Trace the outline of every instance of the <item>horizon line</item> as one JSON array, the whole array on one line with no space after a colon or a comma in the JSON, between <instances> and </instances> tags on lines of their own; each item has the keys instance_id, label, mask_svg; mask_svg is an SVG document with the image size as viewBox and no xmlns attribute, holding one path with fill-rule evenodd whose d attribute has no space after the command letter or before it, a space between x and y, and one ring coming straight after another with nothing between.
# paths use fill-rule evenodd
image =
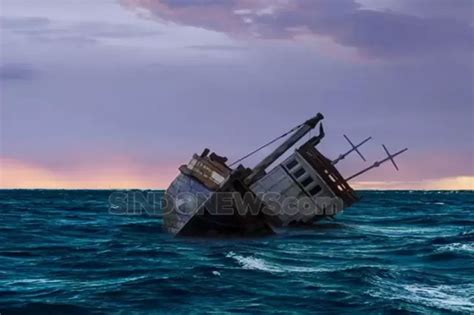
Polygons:
<instances>
[{"instance_id":1,"label":"horizon line","mask_svg":"<svg viewBox=\"0 0 474 315\"><path fill-rule=\"evenodd\" d=\"M11 188L6 188L0 187L0 190L62 190L62 191L66 190L70 191L81 190L95 190L99 191L116 190L157 190L166 191L166 188L107 188L43 188L39 187L35 188L20 188L22 187L15 188L9 187ZM464 188L456 189L421 189L399 188L364 188L362 189L352 189L355 191L470 191L474 192L474 189L462 189Z\"/></svg>"}]
</instances>

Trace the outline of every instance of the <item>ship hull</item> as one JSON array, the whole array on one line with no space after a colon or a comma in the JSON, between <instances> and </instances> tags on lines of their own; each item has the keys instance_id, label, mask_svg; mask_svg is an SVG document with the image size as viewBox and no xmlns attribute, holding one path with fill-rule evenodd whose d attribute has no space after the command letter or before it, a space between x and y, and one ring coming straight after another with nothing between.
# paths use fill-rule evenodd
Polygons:
<instances>
[{"instance_id":1,"label":"ship hull","mask_svg":"<svg viewBox=\"0 0 474 315\"><path fill-rule=\"evenodd\" d=\"M240 199L238 203L235 197L252 192L241 183L238 174L233 174L222 188L214 191L204 185L192 176L180 174L172 183L165 193L166 203L164 210L164 226L167 231L177 236L187 236L210 237L220 236L247 237L269 235L274 233L272 228L265 219L260 208L255 208L255 204L247 204Z\"/></svg>"}]
</instances>

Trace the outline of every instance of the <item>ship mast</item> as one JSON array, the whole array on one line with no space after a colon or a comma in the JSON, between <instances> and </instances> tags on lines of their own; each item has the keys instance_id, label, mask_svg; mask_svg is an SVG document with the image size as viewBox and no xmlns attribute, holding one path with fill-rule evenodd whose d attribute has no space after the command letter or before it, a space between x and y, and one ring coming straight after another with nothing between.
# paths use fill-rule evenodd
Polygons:
<instances>
[{"instance_id":1,"label":"ship mast","mask_svg":"<svg viewBox=\"0 0 474 315\"><path fill-rule=\"evenodd\" d=\"M400 170L395 162L394 158L399 155L408 150L408 148L403 149L393 154L391 154L385 146L386 145L382 145L383 148L387 155L387 157L386 158L379 161L374 162L372 165L366 168L347 178L346 177L346 181L352 180L353 179L365 173L374 168L378 167L382 164L390 160L397 171Z\"/></svg>"},{"instance_id":2,"label":"ship mast","mask_svg":"<svg viewBox=\"0 0 474 315\"><path fill-rule=\"evenodd\" d=\"M270 165L274 162L303 137L319 123L324 117L320 112L317 115L308 120L304 123L286 140L271 153L253 168L252 173L246 178L245 183L249 184L253 183L255 179L261 176Z\"/></svg>"},{"instance_id":3,"label":"ship mast","mask_svg":"<svg viewBox=\"0 0 474 315\"><path fill-rule=\"evenodd\" d=\"M358 149L358 148L373 138L371 137L369 137L364 140L358 144L356 145L354 145L350 139L345 135L343 135L346 140L348 141L352 148L346 152L342 154L339 155L337 159L336 159L331 162L334 166L335 165L342 160L351 153L355 151L355 152L359 153L358 154L364 162L366 161L365 157L362 154Z\"/></svg>"}]
</instances>

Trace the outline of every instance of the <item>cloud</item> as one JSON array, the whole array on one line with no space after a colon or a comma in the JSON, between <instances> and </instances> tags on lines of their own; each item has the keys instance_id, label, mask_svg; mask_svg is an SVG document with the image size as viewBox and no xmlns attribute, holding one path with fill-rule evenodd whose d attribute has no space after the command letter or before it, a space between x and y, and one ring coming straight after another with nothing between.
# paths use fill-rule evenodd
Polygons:
<instances>
[{"instance_id":1,"label":"cloud","mask_svg":"<svg viewBox=\"0 0 474 315\"><path fill-rule=\"evenodd\" d=\"M268 39L283 39L292 40L301 36L329 37L335 42L341 45L354 48L363 56L371 58L393 58L456 53L471 53L474 48L474 31L469 22L462 18L457 19L455 12L446 16L437 15L423 16L385 10L363 9L361 5L353 0L337 0L267 1L230 0L226 1L192 1L136 0L122 0L123 4L133 8L147 9L159 20L198 27L225 33L234 37ZM428 2L418 1L418 7L431 8ZM445 11L451 7L445 0L439 11Z\"/></svg>"},{"instance_id":2,"label":"cloud","mask_svg":"<svg viewBox=\"0 0 474 315\"><path fill-rule=\"evenodd\" d=\"M474 1L470 0L458 0L454 1L440 0L356 0L366 8L378 10L389 10L401 13L423 17L451 18L464 21L471 24L473 20Z\"/></svg>"},{"instance_id":3,"label":"cloud","mask_svg":"<svg viewBox=\"0 0 474 315\"><path fill-rule=\"evenodd\" d=\"M0 26L5 29L22 30L26 29L27 30L37 28L44 28L50 26L50 20L46 18L42 17L0 17Z\"/></svg>"},{"instance_id":4,"label":"cloud","mask_svg":"<svg viewBox=\"0 0 474 315\"><path fill-rule=\"evenodd\" d=\"M46 43L55 42L80 45L95 44L105 39L125 39L161 35L161 32L140 27L130 24L108 23L95 21L87 22L72 22L66 23L42 17L24 17L14 16L12 17L0 17L0 25L2 29L13 33L25 36L30 40L34 40Z\"/></svg>"},{"instance_id":5,"label":"cloud","mask_svg":"<svg viewBox=\"0 0 474 315\"><path fill-rule=\"evenodd\" d=\"M31 65L18 63L12 63L0 65L0 80L30 80L34 77L36 72Z\"/></svg>"},{"instance_id":6,"label":"cloud","mask_svg":"<svg viewBox=\"0 0 474 315\"><path fill-rule=\"evenodd\" d=\"M127 24L116 24L97 22L88 22L86 23L80 23L76 24L73 30L87 34L92 37L97 38L125 38L144 37L160 35L162 34L161 32L156 30L152 30Z\"/></svg>"},{"instance_id":7,"label":"cloud","mask_svg":"<svg viewBox=\"0 0 474 315\"><path fill-rule=\"evenodd\" d=\"M185 48L189 48L204 51L241 51L246 49L245 47L232 45L192 45Z\"/></svg>"}]
</instances>

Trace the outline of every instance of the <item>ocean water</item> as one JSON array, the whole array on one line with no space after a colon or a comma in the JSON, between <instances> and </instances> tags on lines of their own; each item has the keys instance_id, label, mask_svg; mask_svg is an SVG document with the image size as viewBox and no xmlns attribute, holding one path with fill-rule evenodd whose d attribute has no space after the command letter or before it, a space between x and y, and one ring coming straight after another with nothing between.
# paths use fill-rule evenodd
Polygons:
<instances>
[{"instance_id":1,"label":"ocean water","mask_svg":"<svg viewBox=\"0 0 474 315\"><path fill-rule=\"evenodd\" d=\"M108 197L112 191L1 190L0 195L0 311L1 315L18 314L119 314L244 313L369 314L442 314L447 313L474 314L474 192L361 191L362 201L330 221L324 221L311 228L282 230L278 235L256 239L190 239L174 238L163 231L160 216L138 215L118 215L109 213Z\"/></svg>"}]
</instances>

